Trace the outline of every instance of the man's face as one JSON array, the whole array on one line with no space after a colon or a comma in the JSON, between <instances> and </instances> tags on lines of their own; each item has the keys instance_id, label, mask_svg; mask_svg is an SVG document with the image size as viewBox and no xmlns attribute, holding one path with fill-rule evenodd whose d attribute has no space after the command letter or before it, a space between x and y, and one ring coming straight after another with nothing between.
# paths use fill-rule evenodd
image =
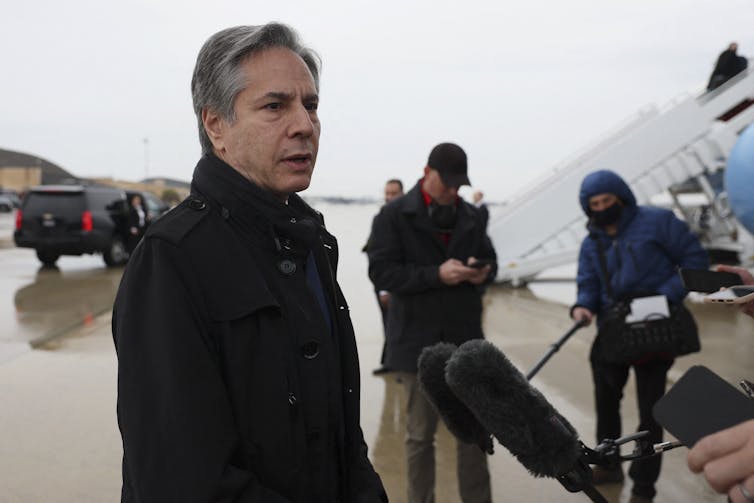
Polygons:
<instances>
[{"instance_id":1,"label":"man's face","mask_svg":"<svg viewBox=\"0 0 754 503\"><path fill-rule=\"evenodd\" d=\"M403 192L400 185L394 182L385 184L384 195L385 203L388 203L393 200L403 195Z\"/></svg>"},{"instance_id":2,"label":"man's face","mask_svg":"<svg viewBox=\"0 0 754 503\"><path fill-rule=\"evenodd\" d=\"M451 187L446 185L442 180L438 171L427 166L423 169L425 174L423 188L432 198L436 202L441 205L446 205L454 203L456 200L458 192L458 187Z\"/></svg>"},{"instance_id":3,"label":"man's face","mask_svg":"<svg viewBox=\"0 0 754 503\"><path fill-rule=\"evenodd\" d=\"M601 193L593 196L589 198L588 202L589 208L592 212L597 212L602 211L606 209L616 203L618 199L616 195L611 193Z\"/></svg>"},{"instance_id":4,"label":"man's face","mask_svg":"<svg viewBox=\"0 0 754 503\"><path fill-rule=\"evenodd\" d=\"M317 156L320 131L320 125L317 113L318 96L312 75L303 60L289 49L276 47L255 54L244 62L241 67L246 80L246 88L237 95L234 105L235 122L229 123L208 109L203 112L203 122L214 147L215 154L257 185L284 200L291 193L303 190L309 186Z\"/></svg>"}]
</instances>

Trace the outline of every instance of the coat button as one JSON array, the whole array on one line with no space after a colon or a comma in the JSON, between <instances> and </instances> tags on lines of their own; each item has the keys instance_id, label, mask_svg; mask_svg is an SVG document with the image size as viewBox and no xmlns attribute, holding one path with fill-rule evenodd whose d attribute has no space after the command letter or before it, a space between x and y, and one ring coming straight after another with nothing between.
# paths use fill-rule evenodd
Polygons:
<instances>
[{"instance_id":1,"label":"coat button","mask_svg":"<svg viewBox=\"0 0 754 503\"><path fill-rule=\"evenodd\" d=\"M316 358L319 354L319 343L316 341L309 341L303 345L301 349L303 357L310 360Z\"/></svg>"},{"instance_id":2,"label":"coat button","mask_svg":"<svg viewBox=\"0 0 754 503\"><path fill-rule=\"evenodd\" d=\"M206 208L206 204L202 201L198 199L192 199L191 201L190 199L188 206L193 210L200 211Z\"/></svg>"},{"instance_id":3,"label":"coat button","mask_svg":"<svg viewBox=\"0 0 754 503\"><path fill-rule=\"evenodd\" d=\"M222 214L223 219L228 220L230 215L230 211L227 208L223 207L221 211L221 216Z\"/></svg>"},{"instance_id":4,"label":"coat button","mask_svg":"<svg viewBox=\"0 0 754 503\"><path fill-rule=\"evenodd\" d=\"M289 259L283 259L278 264L278 268L280 272L286 275L291 275L295 273L297 269L295 262Z\"/></svg>"}]
</instances>

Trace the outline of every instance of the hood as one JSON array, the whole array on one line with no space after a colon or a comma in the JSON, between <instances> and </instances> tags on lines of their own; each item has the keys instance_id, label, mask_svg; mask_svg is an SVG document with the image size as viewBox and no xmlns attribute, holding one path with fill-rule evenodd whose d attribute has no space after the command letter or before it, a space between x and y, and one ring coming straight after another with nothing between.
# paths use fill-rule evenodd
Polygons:
<instances>
[{"instance_id":1,"label":"hood","mask_svg":"<svg viewBox=\"0 0 754 503\"><path fill-rule=\"evenodd\" d=\"M588 202L592 196L604 193L611 193L616 195L624 204L626 208L636 208L636 200L633 193L627 184L620 176L613 172L608 170L599 170L589 174L583 179L579 194L579 198L581 206L585 214L589 216L590 214Z\"/></svg>"}]
</instances>

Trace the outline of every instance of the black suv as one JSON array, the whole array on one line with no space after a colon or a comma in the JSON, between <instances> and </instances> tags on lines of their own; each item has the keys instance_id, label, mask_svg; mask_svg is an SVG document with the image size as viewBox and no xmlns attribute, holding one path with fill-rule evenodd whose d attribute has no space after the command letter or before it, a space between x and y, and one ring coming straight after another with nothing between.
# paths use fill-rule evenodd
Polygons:
<instances>
[{"instance_id":1,"label":"black suv","mask_svg":"<svg viewBox=\"0 0 754 503\"><path fill-rule=\"evenodd\" d=\"M28 192L16 217L15 243L19 247L34 248L40 261L47 266L53 266L60 255L75 255L101 253L107 266L123 265L128 257L125 246L127 235L128 206L125 192L115 188L77 185L53 186L36 186Z\"/></svg>"}]
</instances>

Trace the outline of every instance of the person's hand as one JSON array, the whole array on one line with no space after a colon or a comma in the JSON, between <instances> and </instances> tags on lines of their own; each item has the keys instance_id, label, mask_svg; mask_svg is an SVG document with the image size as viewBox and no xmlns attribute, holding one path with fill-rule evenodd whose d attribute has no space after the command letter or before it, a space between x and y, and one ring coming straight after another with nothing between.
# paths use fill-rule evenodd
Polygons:
<instances>
[{"instance_id":1,"label":"person's hand","mask_svg":"<svg viewBox=\"0 0 754 503\"><path fill-rule=\"evenodd\" d=\"M573 320L578 321L582 321L584 324L584 326L589 326L591 322L594 315L590 310L581 306L579 306L574 308L571 314Z\"/></svg>"},{"instance_id":2,"label":"person's hand","mask_svg":"<svg viewBox=\"0 0 754 503\"><path fill-rule=\"evenodd\" d=\"M135 227L131 227L130 230L131 234L134 235L138 234L138 229Z\"/></svg>"},{"instance_id":3,"label":"person's hand","mask_svg":"<svg viewBox=\"0 0 754 503\"><path fill-rule=\"evenodd\" d=\"M754 285L754 276L748 270L744 268L725 265L718 265L716 268L717 271L734 273L740 276L744 285ZM754 300L740 305L740 307L744 314L754 318Z\"/></svg>"},{"instance_id":4,"label":"person's hand","mask_svg":"<svg viewBox=\"0 0 754 503\"><path fill-rule=\"evenodd\" d=\"M439 276L442 283L452 286L456 285L470 278L471 274L477 271L467 266L457 259L451 258L442 263L439 268Z\"/></svg>"},{"instance_id":5,"label":"person's hand","mask_svg":"<svg viewBox=\"0 0 754 503\"><path fill-rule=\"evenodd\" d=\"M483 283L487 280L492 267L491 265L487 265L479 269L475 268L471 268L473 272L472 272L468 278L468 281L475 285L479 285Z\"/></svg>"},{"instance_id":6,"label":"person's hand","mask_svg":"<svg viewBox=\"0 0 754 503\"><path fill-rule=\"evenodd\" d=\"M738 274L741 278L744 285L754 285L754 276L745 268L726 265L717 265L716 270L720 272L728 272Z\"/></svg>"},{"instance_id":7,"label":"person's hand","mask_svg":"<svg viewBox=\"0 0 754 503\"><path fill-rule=\"evenodd\" d=\"M379 302L382 307L387 308L389 307L390 299L390 293L386 291L379 291L378 296Z\"/></svg>"},{"instance_id":8,"label":"person's hand","mask_svg":"<svg viewBox=\"0 0 754 503\"><path fill-rule=\"evenodd\" d=\"M732 427L707 436L698 441L688 453L687 462L690 470L695 473L703 472L705 478L711 487L719 493L723 494L727 493L732 503L748 503L749 501L742 492L739 484L750 494L754 495L754 420L750 420Z\"/></svg>"},{"instance_id":9,"label":"person's hand","mask_svg":"<svg viewBox=\"0 0 754 503\"><path fill-rule=\"evenodd\" d=\"M468 281L475 285L479 285L483 283L487 280L492 267L491 265L487 265L481 268L476 268L470 267L474 271L469 275ZM478 261L475 257L469 257L467 263L468 267Z\"/></svg>"},{"instance_id":10,"label":"person's hand","mask_svg":"<svg viewBox=\"0 0 754 503\"><path fill-rule=\"evenodd\" d=\"M745 314L753 318L754 318L754 301L750 301L741 305L740 308L744 314Z\"/></svg>"}]
</instances>

